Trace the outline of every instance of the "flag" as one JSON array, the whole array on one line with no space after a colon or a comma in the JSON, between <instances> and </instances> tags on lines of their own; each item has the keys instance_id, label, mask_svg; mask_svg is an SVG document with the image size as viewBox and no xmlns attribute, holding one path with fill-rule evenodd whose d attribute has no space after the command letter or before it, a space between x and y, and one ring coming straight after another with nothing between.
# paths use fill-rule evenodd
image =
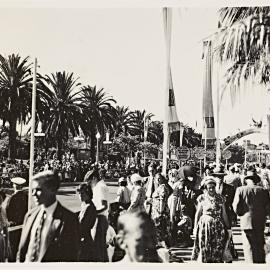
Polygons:
<instances>
[{"instance_id":1,"label":"flag","mask_svg":"<svg viewBox=\"0 0 270 270\"><path fill-rule=\"evenodd\" d=\"M202 138L205 139L210 140L214 140L215 138L215 129L214 114L213 110L212 91L212 51L211 47L212 47L211 41L204 41L203 44L203 53L204 65L203 86L203 127Z\"/></svg>"},{"instance_id":2,"label":"flag","mask_svg":"<svg viewBox=\"0 0 270 270\"><path fill-rule=\"evenodd\" d=\"M173 87L173 83L172 79L171 68L169 71L170 76L169 77L169 82L168 87L169 85L168 94L168 100L167 115L168 119L167 119L169 131L169 133L171 133L175 131L180 131L180 122L178 119L176 108L174 91Z\"/></svg>"}]
</instances>

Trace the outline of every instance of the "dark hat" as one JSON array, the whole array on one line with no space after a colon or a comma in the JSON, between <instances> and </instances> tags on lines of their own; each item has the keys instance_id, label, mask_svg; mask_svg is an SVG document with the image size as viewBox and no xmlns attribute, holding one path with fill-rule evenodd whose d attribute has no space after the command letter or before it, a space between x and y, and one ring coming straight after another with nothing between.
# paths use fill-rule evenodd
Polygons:
<instances>
[{"instance_id":1,"label":"dark hat","mask_svg":"<svg viewBox=\"0 0 270 270\"><path fill-rule=\"evenodd\" d=\"M248 180L249 179L253 181L255 185L256 184L258 183L262 180L261 179L259 175L255 173L256 174L250 175L245 177L244 180Z\"/></svg>"},{"instance_id":2,"label":"dark hat","mask_svg":"<svg viewBox=\"0 0 270 270\"><path fill-rule=\"evenodd\" d=\"M224 171L224 167L222 165L218 165L220 166L217 166L214 168L212 173L210 174L213 176L218 176L216 177L221 176L225 176L226 174Z\"/></svg>"}]
</instances>

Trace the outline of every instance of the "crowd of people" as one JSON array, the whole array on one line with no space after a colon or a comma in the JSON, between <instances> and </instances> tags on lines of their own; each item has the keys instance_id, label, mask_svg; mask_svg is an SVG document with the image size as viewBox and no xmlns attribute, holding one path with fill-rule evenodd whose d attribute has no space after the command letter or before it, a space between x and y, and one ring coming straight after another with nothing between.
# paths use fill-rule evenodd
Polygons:
<instances>
[{"instance_id":1,"label":"crowd of people","mask_svg":"<svg viewBox=\"0 0 270 270\"><path fill-rule=\"evenodd\" d=\"M62 206L56 196L61 180L61 173L54 168L46 167L36 173L32 181L32 194L37 206L27 213L27 194L19 188L26 182L19 177L12 178L14 193L3 206L6 196L4 192L0 192L0 261L35 262L68 262L72 261L91 262L158 262L181 261L170 252L170 247L192 247L191 261L207 263L231 263L238 255L233 243L232 227L236 225L239 217L243 237L244 261L254 263L266 263L266 255L264 247L266 234L269 234L269 227L265 228L267 219L270 214L270 171L265 164L250 166L244 170L240 164L234 164L226 170L222 164L210 164L204 168L204 173L200 177L198 167L188 166L170 168L166 177L162 174L161 167L153 162L147 166L147 177L138 168L133 167L123 172L118 181L118 188L115 201L110 204L109 189L106 183L107 168L95 164L89 168L77 190L81 203L81 210L76 214ZM22 228L9 235L9 227L23 224ZM14 203L18 199L25 208L15 209Z\"/></svg>"}]
</instances>

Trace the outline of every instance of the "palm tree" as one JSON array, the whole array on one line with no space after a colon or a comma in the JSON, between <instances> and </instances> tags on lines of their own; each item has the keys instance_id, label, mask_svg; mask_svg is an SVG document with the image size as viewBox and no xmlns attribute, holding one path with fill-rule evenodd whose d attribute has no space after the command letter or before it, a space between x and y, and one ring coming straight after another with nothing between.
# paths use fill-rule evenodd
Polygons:
<instances>
[{"instance_id":1,"label":"palm tree","mask_svg":"<svg viewBox=\"0 0 270 270\"><path fill-rule=\"evenodd\" d=\"M117 116L115 132L115 136L121 133L122 131L125 135L126 134L129 132L130 127L132 124L132 113L129 109L128 107L122 106L116 106L116 110Z\"/></svg>"},{"instance_id":2,"label":"palm tree","mask_svg":"<svg viewBox=\"0 0 270 270\"><path fill-rule=\"evenodd\" d=\"M37 105L37 110L38 118L42 123L45 134L49 137L49 139L55 142L58 150L58 156L60 157L64 142L68 142L69 133L76 137L80 132L80 128L84 131L86 130L87 120L83 114L84 105L82 104L79 86L78 78L74 79L73 73L68 73L64 72L57 72L54 74L44 76L39 76L37 87L39 91L37 94L39 102Z\"/></svg>"},{"instance_id":3,"label":"palm tree","mask_svg":"<svg viewBox=\"0 0 270 270\"><path fill-rule=\"evenodd\" d=\"M232 8L223 8L219 10L220 20L219 25L221 30L218 36L217 51L218 58L224 64L228 66L225 76L226 76L227 85L231 91L231 96L233 101L243 81L250 79L260 84L269 84L270 64L270 59L269 55L270 49L270 7L236 7Z\"/></svg>"},{"instance_id":4,"label":"palm tree","mask_svg":"<svg viewBox=\"0 0 270 270\"><path fill-rule=\"evenodd\" d=\"M147 117L150 121L154 115L152 113L148 113L148 115L145 110L141 111L137 110L134 111L133 111L131 115L131 119L130 134L134 136L139 136L142 141L143 141L144 135L144 122Z\"/></svg>"},{"instance_id":5,"label":"palm tree","mask_svg":"<svg viewBox=\"0 0 270 270\"><path fill-rule=\"evenodd\" d=\"M188 126L189 125L184 125L183 142L183 146L186 146L192 148L201 144L201 134L197 133L193 128Z\"/></svg>"},{"instance_id":6,"label":"palm tree","mask_svg":"<svg viewBox=\"0 0 270 270\"><path fill-rule=\"evenodd\" d=\"M32 65L29 61L29 56L23 59L18 55L12 54L6 58L0 54L0 117L4 123L7 122L9 123L9 143L8 156L11 160L15 158L16 150L16 138L17 134L16 129L17 122L22 124L26 122L30 115L31 109L31 91L32 87L31 66Z\"/></svg>"},{"instance_id":7,"label":"palm tree","mask_svg":"<svg viewBox=\"0 0 270 270\"><path fill-rule=\"evenodd\" d=\"M96 86L92 87L88 85L81 88L81 98L84 105L84 113L90 126L85 131L88 136L90 136L91 144L91 156L94 160L95 154L94 150L95 146L95 136L98 130L103 137L106 130L114 130L116 126L117 112L113 105L116 101L112 97L107 95L103 88L97 90Z\"/></svg>"},{"instance_id":8,"label":"palm tree","mask_svg":"<svg viewBox=\"0 0 270 270\"><path fill-rule=\"evenodd\" d=\"M162 145L163 141L163 122L159 121L151 121L149 125L148 141L152 143L158 145L156 146Z\"/></svg>"}]
</instances>

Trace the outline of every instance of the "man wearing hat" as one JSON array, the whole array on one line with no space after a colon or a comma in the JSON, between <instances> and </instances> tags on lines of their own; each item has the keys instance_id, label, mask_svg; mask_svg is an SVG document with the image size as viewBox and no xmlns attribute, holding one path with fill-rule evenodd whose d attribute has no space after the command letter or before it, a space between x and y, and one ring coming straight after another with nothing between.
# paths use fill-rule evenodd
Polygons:
<instances>
[{"instance_id":1,"label":"man wearing hat","mask_svg":"<svg viewBox=\"0 0 270 270\"><path fill-rule=\"evenodd\" d=\"M252 174L254 175L249 175L244 178L246 185L241 187L237 187L235 197L233 203L233 208L234 210L240 218L240 223L242 232L243 240L243 245L245 261L249 263L265 263L265 256L264 245L265 241L264 236L264 230L266 221L266 217L270 212L270 201L269 197L268 192L261 187L256 184L260 182L260 177L256 174Z\"/></svg>"},{"instance_id":2,"label":"man wearing hat","mask_svg":"<svg viewBox=\"0 0 270 270\"><path fill-rule=\"evenodd\" d=\"M64 207L57 201L56 197L57 191L60 185L60 181L58 173L49 170L40 172L33 177L32 182L32 194L37 206L28 212L25 217L17 257L17 262L73 262L78 260L79 242L79 224L77 215Z\"/></svg>"},{"instance_id":3,"label":"man wearing hat","mask_svg":"<svg viewBox=\"0 0 270 270\"><path fill-rule=\"evenodd\" d=\"M6 212L8 220L10 224L10 226L15 226L22 225L26 212L27 214L28 206L28 195L27 191L22 189L24 184L27 183L25 179L20 177L16 177L11 179L11 181L13 184L14 193L11 195L7 202L6 208ZM16 259L16 255L21 235L21 229L18 229L13 231L10 235L11 256L9 257L9 261L14 263Z\"/></svg>"}]
</instances>

